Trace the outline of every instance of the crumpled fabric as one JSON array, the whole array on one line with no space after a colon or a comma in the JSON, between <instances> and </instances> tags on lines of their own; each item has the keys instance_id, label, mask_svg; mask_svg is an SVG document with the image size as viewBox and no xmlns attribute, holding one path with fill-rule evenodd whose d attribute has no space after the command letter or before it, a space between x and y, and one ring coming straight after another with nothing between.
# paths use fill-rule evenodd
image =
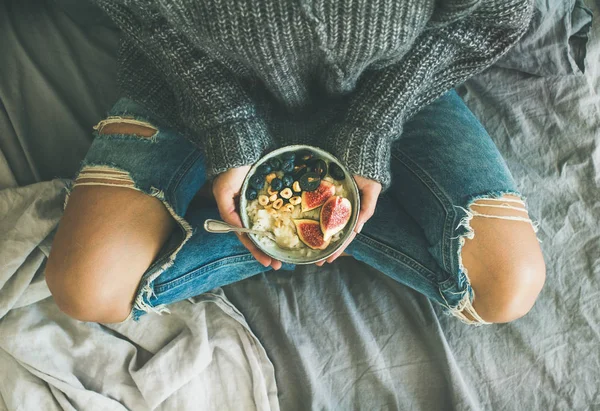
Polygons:
<instances>
[{"instance_id":1,"label":"crumpled fabric","mask_svg":"<svg viewBox=\"0 0 600 411\"><path fill-rule=\"evenodd\" d=\"M243 316L227 299L220 289L171 306L172 314L164 316L150 315L137 322L104 325L77 321L60 312L50 295L43 273L54 230L62 213L64 198L64 182L59 179L0 191L0 324L0 409L49 410L279 410L274 370L262 346L250 329Z\"/></svg>"}]
</instances>

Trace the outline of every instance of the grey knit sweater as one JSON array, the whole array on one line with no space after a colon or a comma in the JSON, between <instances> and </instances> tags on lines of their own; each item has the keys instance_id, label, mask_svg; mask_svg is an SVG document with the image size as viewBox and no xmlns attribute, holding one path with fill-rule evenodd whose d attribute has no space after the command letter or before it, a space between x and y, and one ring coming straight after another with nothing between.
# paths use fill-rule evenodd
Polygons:
<instances>
[{"instance_id":1,"label":"grey knit sweater","mask_svg":"<svg viewBox=\"0 0 600 411\"><path fill-rule=\"evenodd\" d=\"M333 153L356 174L379 181L386 187L390 181L389 163L392 142L401 137L403 123L423 107L456 85L489 66L512 46L527 29L532 11L532 0L148 0L95 0L124 32L120 56L119 80L123 94L144 104L167 123L177 127L192 141L205 150L209 178L232 167L254 163L266 150L285 144L306 143L323 147Z\"/></svg>"}]
</instances>

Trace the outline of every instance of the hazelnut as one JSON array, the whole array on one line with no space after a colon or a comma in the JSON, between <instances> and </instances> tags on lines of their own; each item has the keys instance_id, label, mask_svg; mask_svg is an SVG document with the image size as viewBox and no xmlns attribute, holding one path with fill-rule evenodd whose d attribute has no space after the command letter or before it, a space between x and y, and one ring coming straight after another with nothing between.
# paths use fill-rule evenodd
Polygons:
<instances>
[{"instance_id":1,"label":"hazelnut","mask_svg":"<svg viewBox=\"0 0 600 411\"><path fill-rule=\"evenodd\" d=\"M283 204L283 200L279 198L280 199L276 199L273 204L273 208L278 209L280 209L281 208Z\"/></svg>"},{"instance_id":2,"label":"hazelnut","mask_svg":"<svg viewBox=\"0 0 600 411\"><path fill-rule=\"evenodd\" d=\"M283 189L280 194L282 198L287 199L291 198L293 194L292 190L288 187L288 188Z\"/></svg>"},{"instance_id":3,"label":"hazelnut","mask_svg":"<svg viewBox=\"0 0 600 411\"><path fill-rule=\"evenodd\" d=\"M283 211L288 212L293 212L294 208L294 205L293 205L289 203L285 205L282 209Z\"/></svg>"},{"instance_id":4,"label":"hazelnut","mask_svg":"<svg viewBox=\"0 0 600 411\"><path fill-rule=\"evenodd\" d=\"M266 177L266 181L269 185L271 183L273 179L277 177L276 173L273 172L269 174Z\"/></svg>"},{"instance_id":5,"label":"hazelnut","mask_svg":"<svg viewBox=\"0 0 600 411\"><path fill-rule=\"evenodd\" d=\"M271 195L270 196L268 199L270 202L275 202L277 200L278 196L278 195L279 194L275 193Z\"/></svg>"},{"instance_id":6,"label":"hazelnut","mask_svg":"<svg viewBox=\"0 0 600 411\"><path fill-rule=\"evenodd\" d=\"M267 190L267 191L269 195L270 196L278 194L278 191L274 190L269 186Z\"/></svg>"},{"instance_id":7,"label":"hazelnut","mask_svg":"<svg viewBox=\"0 0 600 411\"><path fill-rule=\"evenodd\" d=\"M258 197L258 201L260 205L266 206L269 202L269 197L268 197L265 195L261 195Z\"/></svg>"},{"instance_id":8,"label":"hazelnut","mask_svg":"<svg viewBox=\"0 0 600 411\"><path fill-rule=\"evenodd\" d=\"M291 205L297 205L301 203L301 197L299 196L293 196L295 197L291 197L289 201Z\"/></svg>"},{"instance_id":9,"label":"hazelnut","mask_svg":"<svg viewBox=\"0 0 600 411\"><path fill-rule=\"evenodd\" d=\"M298 181L294 181L292 187L292 188L294 191L295 192L301 192L301 188L299 183Z\"/></svg>"}]
</instances>

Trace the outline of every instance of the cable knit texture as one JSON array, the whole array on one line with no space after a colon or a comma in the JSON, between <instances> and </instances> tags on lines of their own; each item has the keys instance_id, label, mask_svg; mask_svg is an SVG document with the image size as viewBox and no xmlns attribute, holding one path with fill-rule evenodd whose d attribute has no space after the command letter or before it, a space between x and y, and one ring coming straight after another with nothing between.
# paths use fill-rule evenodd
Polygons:
<instances>
[{"instance_id":1,"label":"cable knit texture","mask_svg":"<svg viewBox=\"0 0 600 411\"><path fill-rule=\"evenodd\" d=\"M209 178L230 168L253 163L268 150L281 145L303 143L320 146L332 152L356 174L379 181L386 187L390 184L390 156L392 143L401 136L402 124L423 107L456 85L489 66L511 47L527 29L532 13L532 0L119 0L95 0L124 32L120 54L119 81L123 94L144 104L205 150Z\"/></svg>"}]
</instances>

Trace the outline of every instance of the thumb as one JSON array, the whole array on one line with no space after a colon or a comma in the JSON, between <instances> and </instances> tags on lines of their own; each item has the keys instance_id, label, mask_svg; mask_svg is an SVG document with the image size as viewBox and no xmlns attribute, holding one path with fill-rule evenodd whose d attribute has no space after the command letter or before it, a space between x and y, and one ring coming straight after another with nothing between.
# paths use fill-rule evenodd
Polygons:
<instances>
[{"instance_id":1,"label":"thumb","mask_svg":"<svg viewBox=\"0 0 600 411\"><path fill-rule=\"evenodd\" d=\"M355 232L360 233L365 223L373 216L376 206L379 194L380 194L381 188L378 184L369 184L361 188L361 205L356 227Z\"/></svg>"},{"instance_id":2,"label":"thumb","mask_svg":"<svg viewBox=\"0 0 600 411\"><path fill-rule=\"evenodd\" d=\"M226 190L215 193L215 198L220 215L223 220L224 221L230 224L238 227L242 227L242 223L239 214L236 210L236 203L235 201L236 193L229 190Z\"/></svg>"}]
</instances>

